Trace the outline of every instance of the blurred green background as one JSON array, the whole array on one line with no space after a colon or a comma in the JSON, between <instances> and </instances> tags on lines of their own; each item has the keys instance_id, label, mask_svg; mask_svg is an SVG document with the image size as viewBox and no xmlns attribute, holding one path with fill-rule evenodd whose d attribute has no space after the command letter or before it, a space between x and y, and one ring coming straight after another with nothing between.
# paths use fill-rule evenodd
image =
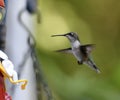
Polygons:
<instances>
[{"instance_id":1,"label":"blurred green background","mask_svg":"<svg viewBox=\"0 0 120 100\"><path fill-rule=\"evenodd\" d=\"M120 43L120 1L118 0L40 0L39 5L41 12L41 24L37 26L36 38L37 40L37 50L42 67L43 72L46 79L51 90L52 90L53 96L55 100L120 100ZM58 37L54 38L50 35L57 34L61 34L73 31L77 32L82 43L83 44L91 43L96 44L96 48L93 50L92 55L94 60L96 64L101 70L101 74L98 74L85 65L78 65L76 59L71 55L52 52L55 50L66 48L71 46L69 42L65 37Z\"/></svg>"}]
</instances>

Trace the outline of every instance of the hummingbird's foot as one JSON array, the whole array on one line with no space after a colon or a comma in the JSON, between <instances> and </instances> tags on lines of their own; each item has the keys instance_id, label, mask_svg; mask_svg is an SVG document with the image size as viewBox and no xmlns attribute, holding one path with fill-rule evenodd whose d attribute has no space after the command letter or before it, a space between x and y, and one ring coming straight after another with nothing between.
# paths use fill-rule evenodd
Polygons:
<instances>
[{"instance_id":1,"label":"hummingbird's foot","mask_svg":"<svg viewBox=\"0 0 120 100\"><path fill-rule=\"evenodd\" d=\"M77 61L78 64L81 65L83 64L83 61Z\"/></svg>"}]
</instances>

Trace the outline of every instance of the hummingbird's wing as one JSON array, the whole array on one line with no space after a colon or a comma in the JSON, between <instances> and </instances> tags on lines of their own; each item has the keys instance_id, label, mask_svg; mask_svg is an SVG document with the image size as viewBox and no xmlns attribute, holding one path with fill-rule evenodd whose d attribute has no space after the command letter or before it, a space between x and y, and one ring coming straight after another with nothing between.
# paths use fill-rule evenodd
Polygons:
<instances>
[{"instance_id":1,"label":"hummingbird's wing","mask_svg":"<svg viewBox=\"0 0 120 100\"><path fill-rule=\"evenodd\" d=\"M67 49L62 49L54 51L57 52L68 53L72 53L72 49L70 48L65 48Z\"/></svg>"},{"instance_id":2,"label":"hummingbird's wing","mask_svg":"<svg viewBox=\"0 0 120 100\"><path fill-rule=\"evenodd\" d=\"M89 60L85 61L85 65L86 64L98 73L100 73L100 71L95 64L91 59L87 59Z\"/></svg>"},{"instance_id":3,"label":"hummingbird's wing","mask_svg":"<svg viewBox=\"0 0 120 100\"><path fill-rule=\"evenodd\" d=\"M95 46L94 44L88 44L84 45L81 45L80 48L83 54L88 55L89 55Z\"/></svg>"}]
</instances>

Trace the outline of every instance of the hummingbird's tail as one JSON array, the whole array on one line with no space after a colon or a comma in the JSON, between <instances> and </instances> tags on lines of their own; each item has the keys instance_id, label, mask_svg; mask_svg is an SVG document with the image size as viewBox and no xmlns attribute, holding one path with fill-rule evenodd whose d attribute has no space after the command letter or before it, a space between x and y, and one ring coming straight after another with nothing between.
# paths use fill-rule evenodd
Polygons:
<instances>
[{"instance_id":1,"label":"hummingbird's tail","mask_svg":"<svg viewBox=\"0 0 120 100\"><path fill-rule=\"evenodd\" d=\"M97 65L93 65L93 67L97 73L101 73L100 70L95 66Z\"/></svg>"},{"instance_id":2,"label":"hummingbird's tail","mask_svg":"<svg viewBox=\"0 0 120 100\"><path fill-rule=\"evenodd\" d=\"M92 60L88 59L90 60L86 61L86 64L89 66L98 73L100 73L100 70L99 69Z\"/></svg>"}]
</instances>

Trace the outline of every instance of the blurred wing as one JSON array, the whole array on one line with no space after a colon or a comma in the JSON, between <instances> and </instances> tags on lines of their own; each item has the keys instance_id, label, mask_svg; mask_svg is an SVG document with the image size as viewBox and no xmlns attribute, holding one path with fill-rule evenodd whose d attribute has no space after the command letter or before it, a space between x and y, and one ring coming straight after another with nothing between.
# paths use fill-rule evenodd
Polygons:
<instances>
[{"instance_id":1,"label":"blurred wing","mask_svg":"<svg viewBox=\"0 0 120 100\"><path fill-rule=\"evenodd\" d=\"M65 48L67 49L62 49L54 51L57 52L68 53L72 53L72 49L70 48Z\"/></svg>"},{"instance_id":2,"label":"blurred wing","mask_svg":"<svg viewBox=\"0 0 120 100\"><path fill-rule=\"evenodd\" d=\"M94 44L88 44L80 46L81 51L85 54L88 55L89 55L95 46Z\"/></svg>"}]
</instances>

